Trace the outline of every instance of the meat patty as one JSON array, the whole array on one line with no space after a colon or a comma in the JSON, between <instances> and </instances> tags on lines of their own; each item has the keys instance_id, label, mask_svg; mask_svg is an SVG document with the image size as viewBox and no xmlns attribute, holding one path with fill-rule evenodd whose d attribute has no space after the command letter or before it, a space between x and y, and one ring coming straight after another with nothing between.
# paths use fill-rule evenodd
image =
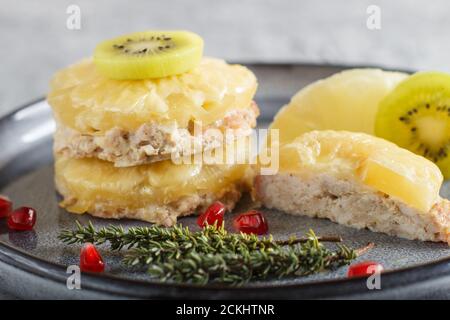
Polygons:
<instances>
[{"instance_id":1,"label":"meat patty","mask_svg":"<svg viewBox=\"0 0 450 320\"><path fill-rule=\"evenodd\" d=\"M202 152L219 147L223 144L223 139L219 139L217 135L194 135L192 128L179 128L175 125L163 125L156 123L145 123L134 132L129 132L116 127L107 131L104 135L82 134L61 124L57 124L57 130L54 136L54 151L68 157L77 158L93 157L112 162L117 167L124 167L140 165L168 159L172 157L177 158L191 154L194 146L200 146ZM213 128L222 131L231 130L235 138L250 135L256 124L256 119L260 112L254 101L249 108L232 110L222 119L203 129L203 131Z\"/></svg>"},{"instance_id":2,"label":"meat patty","mask_svg":"<svg viewBox=\"0 0 450 320\"><path fill-rule=\"evenodd\" d=\"M257 176L255 182L255 197L266 207L280 210L293 215L305 215L311 217L326 218L338 223L359 229L364 228L408 239L416 239L424 241L433 241L450 243L450 201L441 198L428 212L423 212L385 194L377 191L357 181L341 179L325 173L320 174L307 178L301 178L292 174L283 173L271 176Z\"/></svg>"}]
</instances>

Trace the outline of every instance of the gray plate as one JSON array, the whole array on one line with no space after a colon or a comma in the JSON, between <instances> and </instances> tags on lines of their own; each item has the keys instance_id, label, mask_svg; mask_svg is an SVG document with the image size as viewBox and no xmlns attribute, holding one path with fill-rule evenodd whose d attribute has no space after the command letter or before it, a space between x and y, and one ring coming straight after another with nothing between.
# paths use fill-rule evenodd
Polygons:
<instances>
[{"instance_id":1,"label":"gray plate","mask_svg":"<svg viewBox=\"0 0 450 320\"><path fill-rule=\"evenodd\" d=\"M346 266L336 271L283 281L273 281L253 283L240 288L213 286L174 285L149 281L144 272L132 272L120 266L120 254L111 254L105 249L102 253L107 263L107 272L102 275L82 275L82 290L68 290L65 284L67 279L66 266L78 263L79 246L67 247L57 240L58 233L64 228L73 228L75 219L85 222L91 220L98 226L119 222L96 219L86 215L78 216L70 214L58 207L58 195L54 192L51 147L51 137L54 127L49 108L45 101L39 100L0 120L0 193L8 195L17 205L30 205L38 210L38 220L33 232L9 232L4 221L0 221L0 279L4 289L19 297L36 298L249 298L273 298L402 297L406 298L429 297L445 298L450 294L450 248L445 244L410 241L362 230L357 230L338 225L326 220L290 216L276 211L266 211L271 233L277 238L285 238L293 234L301 236L311 228L319 235L339 234L345 239L345 244L354 247L361 247L370 242L376 242L376 247L361 259L379 261L390 271L382 275L382 290L368 291L362 279L345 279ZM270 122L277 110L300 88L313 81L341 70L341 67L292 65L255 65L248 66L256 73L260 83L257 100L262 112L259 123L263 126ZM180 218L182 224L197 230L194 217ZM145 223L125 220L120 222L124 226L144 225ZM244 199L235 211L243 211L248 204ZM448 196L450 189L445 184L441 194ZM228 221L232 218L232 214L227 217Z\"/></svg>"}]
</instances>

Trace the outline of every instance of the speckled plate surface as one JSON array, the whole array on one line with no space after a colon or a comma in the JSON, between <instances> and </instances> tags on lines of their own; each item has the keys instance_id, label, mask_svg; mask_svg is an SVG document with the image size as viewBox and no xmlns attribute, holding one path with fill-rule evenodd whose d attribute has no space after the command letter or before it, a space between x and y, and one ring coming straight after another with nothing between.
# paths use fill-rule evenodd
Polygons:
<instances>
[{"instance_id":1,"label":"speckled plate surface","mask_svg":"<svg viewBox=\"0 0 450 320\"><path fill-rule=\"evenodd\" d=\"M0 193L8 195L16 204L33 206L39 212L35 230L27 232L9 232L4 221L0 221L0 286L18 297L33 298L245 298L264 298L268 299L291 298L450 298L450 248L445 244L404 240L364 230L357 230L338 225L326 220L290 216L276 211L266 211L271 233L278 238L285 238L293 234L301 236L311 228L319 235L341 234L348 246L361 247L370 242L376 242L376 247L364 256L364 260L375 260L382 263L388 271L382 277L382 290L369 291L361 279L345 279L346 267L331 272L283 281L257 282L238 288L211 286L175 285L150 281L143 272L130 272L121 266L119 254L102 251L107 264L107 272L102 275L82 275L81 290L69 290L66 286L66 266L78 263L79 246L67 247L56 239L61 229L72 228L76 219L85 222L91 220L98 226L119 222L96 219L89 216L75 216L58 207L58 196L54 191L51 147L54 125L49 108L45 101L39 100L28 105L0 120ZM262 127L268 124L275 113L298 89L315 80L325 77L342 69L333 66L279 65L255 65L248 65L256 74L260 83L257 100L262 112L259 123ZM195 217L180 218L182 224L196 229ZM125 226L142 225L146 223L124 220L119 223ZM450 188L446 182L442 190L442 196L450 197ZM235 211L244 210L247 205L245 198Z\"/></svg>"}]
</instances>

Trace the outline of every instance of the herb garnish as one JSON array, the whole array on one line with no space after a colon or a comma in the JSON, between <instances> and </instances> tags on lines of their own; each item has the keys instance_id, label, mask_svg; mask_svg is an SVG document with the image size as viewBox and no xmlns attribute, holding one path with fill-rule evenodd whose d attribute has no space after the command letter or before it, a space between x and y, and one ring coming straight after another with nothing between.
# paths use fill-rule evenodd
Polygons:
<instances>
[{"instance_id":1,"label":"herb garnish","mask_svg":"<svg viewBox=\"0 0 450 320\"><path fill-rule=\"evenodd\" d=\"M123 259L124 264L130 266L140 265L147 266L150 277L161 281L184 282L203 284L210 282L237 285L246 283L250 281L306 275L336 268L349 263L370 247L363 248L360 252L338 244L335 252L327 248L319 241L341 242L340 237L329 237L319 238L311 230L305 238L297 238L293 237L285 241L275 241L272 236L260 238L254 235L228 233L223 227L207 226L201 230L193 232L178 225L168 228L155 226L147 227L131 227L127 231L121 226L110 225L96 230L91 222L86 227L77 222L77 228L73 230L65 230L59 235L59 239L68 244L83 243L90 242L96 244L109 243L111 250L127 250Z\"/></svg>"}]
</instances>

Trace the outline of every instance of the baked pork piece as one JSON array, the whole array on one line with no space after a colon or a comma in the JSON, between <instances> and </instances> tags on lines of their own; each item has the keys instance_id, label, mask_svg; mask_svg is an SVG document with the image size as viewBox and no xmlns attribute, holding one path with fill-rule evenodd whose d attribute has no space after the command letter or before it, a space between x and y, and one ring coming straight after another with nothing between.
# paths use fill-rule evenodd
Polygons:
<instances>
[{"instance_id":1,"label":"baked pork piece","mask_svg":"<svg viewBox=\"0 0 450 320\"><path fill-rule=\"evenodd\" d=\"M441 172L431 161L399 147L392 143L366 134L340 131L313 131L300 136L291 143L280 146L280 169L276 175L260 175L255 178L254 189L255 196L265 207L277 209L290 214L330 219L335 222L360 229L365 228L378 232L409 239L416 239L424 241L440 241L450 243L450 202L440 197L439 192L443 179Z\"/></svg>"}]
</instances>

